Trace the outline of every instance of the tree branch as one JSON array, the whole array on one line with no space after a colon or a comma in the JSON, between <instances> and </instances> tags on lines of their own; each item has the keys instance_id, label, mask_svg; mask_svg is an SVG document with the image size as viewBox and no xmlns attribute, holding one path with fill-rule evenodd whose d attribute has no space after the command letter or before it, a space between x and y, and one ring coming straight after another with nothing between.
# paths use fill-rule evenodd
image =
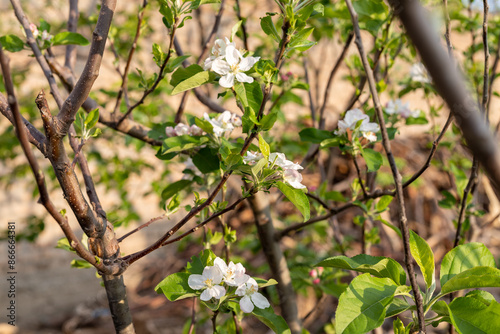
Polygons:
<instances>
[{"instance_id":1,"label":"tree branch","mask_svg":"<svg viewBox=\"0 0 500 334\"><path fill-rule=\"evenodd\" d=\"M350 13L356 37L356 43L363 65L367 78L379 124L382 135L382 143L391 168L396 188L396 192L399 208L399 217L402 233L405 259L404 260L408 273L415 300L417 310L419 333L425 333L425 321L422 296L418 285L416 279L411 256L409 238L409 229L407 223L407 219L405 211L403 189L401 176L397 168L391 148L390 142L385 124L382 108L379 99L373 72L370 66L364 50L357 15L350 0L345 0Z\"/></svg>"}]
</instances>

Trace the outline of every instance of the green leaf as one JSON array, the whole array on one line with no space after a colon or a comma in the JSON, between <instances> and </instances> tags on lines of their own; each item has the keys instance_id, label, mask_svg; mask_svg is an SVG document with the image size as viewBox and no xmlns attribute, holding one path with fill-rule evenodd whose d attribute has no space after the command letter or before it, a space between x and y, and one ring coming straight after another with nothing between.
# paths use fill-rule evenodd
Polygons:
<instances>
[{"instance_id":1,"label":"green leaf","mask_svg":"<svg viewBox=\"0 0 500 334\"><path fill-rule=\"evenodd\" d=\"M188 180L180 180L173 183L172 183L165 188L162 193L161 196L164 201L168 200L168 199L178 193L183 189L189 186L194 181Z\"/></svg>"},{"instance_id":2,"label":"green leaf","mask_svg":"<svg viewBox=\"0 0 500 334\"><path fill-rule=\"evenodd\" d=\"M230 40L233 41L236 34L240 28L243 22L243 20L239 20L235 25L234 24L231 30L231 35Z\"/></svg>"},{"instance_id":3,"label":"green leaf","mask_svg":"<svg viewBox=\"0 0 500 334\"><path fill-rule=\"evenodd\" d=\"M85 128L88 129L92 129L97 123L99 119L99 108L97 108L89 112L84 122Z\"/></svg>"},{"instance_id":4,"label":"green leaf","mask_svg":"<svg viewBox=\"0 0 500 334\"><path fill-rule=\"evenodd\" d=\"M254 315L263 323L276 333L279 334L290 334L291 332L285 320L280 316L275 314L271 306L265 309L261 309L257 307L255 307L252 313Z\"/></svg>"},{"instance_id":5,"label":"green leaf","mask_svg":"<svg viewBox=\"0 0 500 334\"><path fill-rule=\"evenodd\" d=\"M186 267L187 271L191 274L202 274L203 270L207 266L213 265L214 259L215 261L216 255L210 250L208 249L201 251L200 256L193 256L191 257L191 261L189 262L188 263Z\"/></svg>"},{"instance_id":6,"label":"green leaf","mask_svg":"<svg viewBox=\"0 0 500 334\"><path fill-rule=\"evenodd\" d=\"M309 201L307 197L301 189L297 189L290 186L280 181L276 183L276 184L280 191L297 207L302 214L305 221L309 220L310 216L310 205Z\"/></svg>"},{"instance_id":7,"label":"green leaf","mask_svg":"<svg viewBox=\"0 0 500 334\"><path fill-rule=\"evenodd\" d=\"M259 145L259 149L266 159L269 159L270 149L269 145L264 139L260 133L258 135Z\"/></svg>"},{"instance_id":8,"label":"green leaf","mask_svg":"<svg viewBox=\"0 0 500 334\"><path fill-rule=\"evenodd\" d=\"M172 75L170 82L170 84L174 87L176 86L183 81L193 76L198 73L200 73L204 71L202 67L196 64L194 64L185 68L181 67L176 70Z\"/></svg>"},{"instance_id":9,"label":"green leaf","mask_svg":"<svg viewBox=\"0 0 500 334\"><path fill-rule=\"evenodd\" d=\"M157 293L163 292L169 301L174 301L190 297L196 296L195 291L190 288L188 284L189 273L175 273L168 276L163 280L154 288Z\"/></svg>"},{"instance_id":10,"label":"green leaf","mask_svg":"<svg viewBox=\"0 0 500 334\"><path fill-rule=\"evenodd\" d=\"M378 152L372 149L366 148L362 150L362 154L366 162L367 168L368 168L368 172L373 172L378 171L378 169L382 166L383 160L381 153Z\"/></svg>"},{"instance_id":11,"label":"green leaf","mask_svg":"<svg viewBox=\"0 0 500 334\"><path fill-rule=\"evenodd\" d=\"M442 286L453 277L466 270L479 266L486 266L495 268L496 267L494 258L490 251L481 243L468 243L470 244L461 245L456 247L447 253L442 260L440 276L441 287Z\"/></svg>"},{"instance_id":12,"label":"green leaf","mask_svg":"<svg viewBox=\"0 0 500 334\"><path fill-rule=\"evenodd\" d=\"M419 266L421 270L425 280L427 288L430 288L434 281L435 266L433 253L427 242L414 232L410 230L410 250L412 255Z\"/></svg>"},{"instance_id":13,"label":"green leaf","mask_svg":"<svg viewBox=\"0 0 500 334\"><path fill-rule=\"evenodd\" d=\"M482 300L469 296L456 298L449 304L450 316L451 320L457 331L462 334L469 334L482 333L487 334L500 333L500 304L494 300L487 304L485 304Z\"/></svg>"},{"instance_id":14,"label":"green leaf","mask_svg":"<svg viewBox=\"0 0 500 334\"><path fill-rule=\"evenodd\" d=\"M467 270L460 273L456 275L450 279L442 286L441 293L443 295L452 292L465 289L470 289L488 287L500 287L500 270L491 267L485 266L479 266Z\"/></svg>"},{"instance_id":15,"label":"green leaf","mask_svg":"<svg viewBox=\"0 0 500 334\"><path fill-rule=\"evenodd\" d=\"M256 115L261 107L263 96L262 90L260 86L256 80L252 83L241 83L239 82L234 85L234 87L236 94L239 98L244 107L248 107L252 109Z\"/></svg>"},{"instance_id":16,"label":"green leaf","mask_svg":"<svg viewBox=\"0 0 500 334\"><path fill-rule=\"evenodd\" d=\"M10 52L17 52L23 50L24 46L24 42L20 38L15 35L6 35L0 37L0 43L2 44L2 48Z\"/></svg>"},{"instance_id":17,"label":"green leaf","mask_svg":"<svg viewBox=\"0 0 500 334\"><path fill-rule=\"evenodd\" d=\"M205 136L197 136L183 135L181 136L169 137L163 141L161 152L162 155L167 154L173 152L178 152L191 149L205 144L210 140Z\"/></svg>"},{"instance_id":18,"label":"green leaf","mask_svg":"<svg viewBox=\"0 0 500 334\"><path fill-rule=\"evenodd\" d=\"M327 139L333 138L332 137L332 135L330 131L315 129L317 128L307 128L300 131L299 134L301 141L306 142L310 142L318 144Z\"/></svg>"},{"instance_id":19,"label":"green leaf","mask_svg":"<svg viewBox=\"0 0 500 334\"><path fill-rule=\"evenodd\" d=\"M411 308L412 306L408 304L405 300L397 298L394 298L390 305L387 308L385 317L388 318L399 314Z\"/></svg>"},{"instance_id":20,"label":"green leaf","mask_svg":"<svg viewBox=\"0 0 500 334\"><path fill-rule=\"evenodd\" d=\"M196 155L193 156L192 160L195 166L204 174L213 172L219 170L220 165L220 161L218 156L212 152L212 150L208 147L204 147L198 151Z\"/></svg>"},{"instance_id":21,"label":"green leaf","mask_svg":"<svg viewBox=\"0 0 500 334\"><path fill-rule=\"evenodd\" d=\"M177 85L176 85L172 91L171 95L175 95L180 93L200 86L210 81L211 79L210 72L208 71L203 71L195 74L187 78L182 81ZM182 68L179 68L176 72L180 70Z\"/></svg>"},{"instance_id":22,"label":"green leaf","mask_svg":"<svg viewBox=\"0 0 500 334\"><path fill-rule=\"evenodd\" d=\"M370 256L366 254L360 254L351 258L344 256L338 256L327 258L314 266L332 267L372 274L373 275L380 278L389 278L398 285L404 285L406 281L406 273L400 264L391 258Z\"/></svg>"},{"instance_id":23,"label":"green leaf","mask_svg":"<svg viewBox=\"0 0 500 334\"><path fill-rule=\"evenodd\" d=\"M162 51L161 46L156 43L153 43L152 48L153 59L159 68L160 67L163 65L163 64L166 58L166 54Z\"/></svg>"},{"instance_id":24,"label":"green leaf","mask_svg":"<svg viewBox=\"0 0 500 334\"><path fill-rule=\"evenodd\" d=\"M76 250L72 247L71 247L67 238L65 236L57 241L57 244L55 248L63 249L71 252L76 253Z\"/></svg>"},{"instance_id":25,"label":"green leaf","mask_svg":"<svg viewBox=\"0 0 500 334\"><path fill-rule=\"evenodd\" d=\"M258 285L259 289L270 286L277 285L278 283L277 281L273 279L267 280L260 278L254 278Z\"/></svg>"},{"instance_id":26,"label":"green leaf","mask_svg":"<svg viewBox=\"0 0 500 334\"><path fill-rule=\"evenodd\" d=\"M266 16L262 18L260 24L262 29L267 35L271 37L278 43L280 42L281 38L272 20L271 16Z\"/></svg>"},{"instance_id":27,"label":"green leaf","mask_svg":"<svg viewBox=\"0 0 500 334\"><path fill-rule=\"evenodd\" d=\"M278 112L275 110L276 111L272 111L268 114L262 117L261 121L260 122L260 130L263 131L267 131L271 129L276 121L278 116Z\"/></svg>"},{"instance_id":28,"label":"green leaf","mask_svg":"<svg viewBox=\"0 0 500 334\"><path fill-rule=\"evenodd\" d=\"M166 68L167 73L169 73L173 71L183 63L184 61L185 60L191 56L189 55L183 55L181 56L175 57L171 57L167 63Z\"/></svg>"},{"instance_id":29,"label":"green leaf","mask_svg":"<svg viewBox=\"0 0 500 334\"><path fill-rule=\"evenodd\" d=\"M54 36L52 44L55 45L80 45L84 46L89 44L89 41L84 37L81 34L73 32L63 32L59 33Z\"/></svg>"},{"instance_id":30,"label":"green leaf","mask_svg":"<svg viewBox=\"0 0 500 334\"><path fill-rule=\"evenodd\" d=\"M376 209L378 212L382 212L386 210L386 209L392 201L394 197L389 195L383 195L379 200L376 205Z\"/></svg>"},{"instance_id":31,"label":"green leaf","mask_svg":"<svg viewBox=\"0 0 500 334\"><path fill-rule=\"evenodd\" d=\"M89 268L93 267L91 264L84 260L78 259L73 259L70 264L72 268Z\"/></svg>"},{"instance_id":32,"label":"green leaf","mask_svg":"<svg viewBox=\"0 0 500 334\"><path fill-rule=\"evenodd\" d=\"M343 334L355 334L366 333L382 325L386 312L386 307L392 302L397 286L390 278L379 278L370 276L370 274L364 274L354 278L345 292L340 297L336 313L336 333Z\"/></svg>"}]
</instances>

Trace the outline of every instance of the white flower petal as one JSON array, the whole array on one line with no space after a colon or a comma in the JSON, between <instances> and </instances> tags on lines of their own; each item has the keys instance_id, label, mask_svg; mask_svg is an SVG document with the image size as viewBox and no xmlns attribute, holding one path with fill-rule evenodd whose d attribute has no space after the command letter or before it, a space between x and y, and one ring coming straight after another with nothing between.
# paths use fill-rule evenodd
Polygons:
<instances>
[{"instance_id":1,"label":"white flower petal","mask_svg":"<svg viewBox=\"0 0 500 334\"><path fill-rule=\"evenodd\" d=\"M209 301L212 297L211 292L210 294L210 289L205 289L207 290L204 290L200 296L200 299L203 301Z\"/></svg>"},{"instance_id":2,"label":"white flower petal","mask_svg":"<svg viewBox=\"0 0 500 334\"><path fill-rule=\"evenodd\" d=\"M219 257L217 257L214 261L214 266L218 267L223 274L227 273L228 267L224 260Z\"/></svg>"},{"instance_id":3,"label":"white flower petal","mask_svg":"<svg viewBox=\"0 0 500 334\"><path fill-rule=\"evenodd\" d=\"M233 87L234 83L234 74L230 73L228 73L220 78L219 82L220 86L227 88L229 88Z\"/></svg>"},{"instance_id":4,"label":"white flower petal","mask_svg":"<svg viewBox=\"0 0 500 334\"><path fill-rule=\"evenodd\" d=\"M229 44L226 48L225 58L227 62L230 66L233 66L239 64L241 58L242 58L241 54L234 46L230 45Z\"/></svg>"},{"instance_id":5,"label":"white flower petal","mask_svg":"<svg viewBox=\"0 0 500 334\"><path fill-rule=\"evenodd\" d=\"M240 301L240 306L241 310L245 313L251 313L253 310L254 309L254 305L251 300L249 296L244 296Z\"/></svg>"},{"instance_id":6,"label":"white flower petal","mask_svg":"<svg viewBox=\"0 0 500 334\"><path fill-rule=\"evenodd\" d=\"M210 289L212 291L210 292L214 298L219 299L223 297L225 295L226 291L224 287L219 285L217 285Z\"/></svg>"},{"instance_id":7,"label":"white flower petal","mask_svg":"<svg viewBox=\"0 0 500 334\"><path fill-rule=\"evenodd\" d=\"M220 283L222 280L223 276L221 271L218 267L214 266L206 266L203 272L202 276L206 279L210 279L212 280L214 284L220 284Z\"/></svg>"},{"instance_id":8,"label":"white flower petal","mask_svg":"<svg viewBox=\"0 0 500 334\"><path fill-rule=\"evenodd\" d=\"M254 305L261 309L264 309L269 307L270 305L269 301L261 294L258 292L256 292L251 295L251 299Z\"/></svg>"},{"instance_id":9,"label":"white flower petal","mask_svg":"<svg viewBox=\"0 0 500 334\"><path fill-rule=\"evenodd\" d=\"M251 83L255 80L253 78L249 76L244 73L240 72L241 73L237 73L236 76L237 81L242 82Z\"/></svg>"},{"instance_id":10,"label":"white flower petal","mask_svg":"<svg viewBox=\"0 0 500 334\"><path fill-rule=\"evenodd\" d=\"M225 75L229 73L231 69L230 65L224 60L220 58L218 58L214 60L212 64L212 70L218 74L221 75Z\"/></svg>"},{"instance_id":11,"label":"white flower petal","mask_svg":"<svg viewBox=\"0 0 500 334\"><path fill-rule=\"evenodd\" d=\"M206 286L203 279L202 275L195 274L188 276L188 284L191 289L198 290L205 288Z\"/></svg>"}]
</instances>

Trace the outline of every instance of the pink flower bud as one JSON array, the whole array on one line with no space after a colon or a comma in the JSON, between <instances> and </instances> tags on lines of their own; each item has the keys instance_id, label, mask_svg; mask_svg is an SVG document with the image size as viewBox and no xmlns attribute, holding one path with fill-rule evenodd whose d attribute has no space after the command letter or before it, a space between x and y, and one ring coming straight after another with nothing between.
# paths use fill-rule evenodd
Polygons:
<instances>
[{"instance_id":1,"label":"pink flower bud","mask_svg":"<svg viewBox=\"0 0 500 334\"><path fill-rule=\"evenodd\" d=\"M313 283L314 285L318 285L320 282L320 278L315 278L313 281Z\"/></svg>"},{"instance_id":2,"label":"pink flower bud","mask_svg":"<svg viewBox=\"0 0 500 334\"><path fill-rule=\"evenodd\" d=\"M318 274L316 270L317 269L313 269L309 272L309 276L313 278L317 278Z\"/></svg>"},{"instance_id":3,"label":"pink flower bud","mask_svg":"<svg viewBox=\"0 0 500 334\"><path fill-rule=\"evenodd\" d=\"M318 275L320 275L321 276L324 271L324 268L322 267L317 267L316 269L318 273Z\"/></svg>"}]
</instances>

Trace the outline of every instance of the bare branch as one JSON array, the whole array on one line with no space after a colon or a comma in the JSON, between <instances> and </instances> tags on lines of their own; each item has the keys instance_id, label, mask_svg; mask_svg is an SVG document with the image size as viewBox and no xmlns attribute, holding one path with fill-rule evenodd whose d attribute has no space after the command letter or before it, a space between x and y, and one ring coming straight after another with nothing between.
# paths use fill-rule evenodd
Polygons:
<instances>
[{"instance_id":1,"label":"bare branch","mask_svg":"<svg viewBox=\"0 0 500 334\"><path fill-rule=\"evenodd\" d=\"M77 26L79 14L78 7L78 0L69 0L69 16L67 26L68 32L77 32ZM65 62L65 66L72 71L74 71L74 67L76 62L77 52L76 45L66 45Z\"/></svg>"},{"instance_id":2,"label":"bare branch","mask_svg":"<svg viewBox=\"0 0 500 334\"><path fill-rule=\"evenodd\" d=\"M345 0L350 13L356 37L356 44L361 58L368 82L379 124L382 135L382 143L391 168L396 188L396 195L398 201L400 226L402 231L405 260L404 261L408 272L417 310L419 333L425 333L425 321L423 305L423 299L418 285L416 279L411 256L409 238L410 238L406 215L405 211L402 178L397 168L394 157L392 152L389 138L385 124L382 108L379 99L373 72L370 66L364 50L358 21L358 17L350 0Z\"/></svg>"},{"instance_id":3,"label":"bare branch","mask_svg":"<svg viewBox=\"0 0 500 334\"><path fill-rule=\"evenodd\" d=\"M57 119L60 135L64 136L68 131L70 126L73 122L76 114L78 110L86 100L95 81L98 77L107 38L114 12L116 5L116 0L103 0L95 29L93 33L92 43L85 67L80 78L76 83L74 88L69 95L57 116Z\"/></svg>"}]
</instances>

